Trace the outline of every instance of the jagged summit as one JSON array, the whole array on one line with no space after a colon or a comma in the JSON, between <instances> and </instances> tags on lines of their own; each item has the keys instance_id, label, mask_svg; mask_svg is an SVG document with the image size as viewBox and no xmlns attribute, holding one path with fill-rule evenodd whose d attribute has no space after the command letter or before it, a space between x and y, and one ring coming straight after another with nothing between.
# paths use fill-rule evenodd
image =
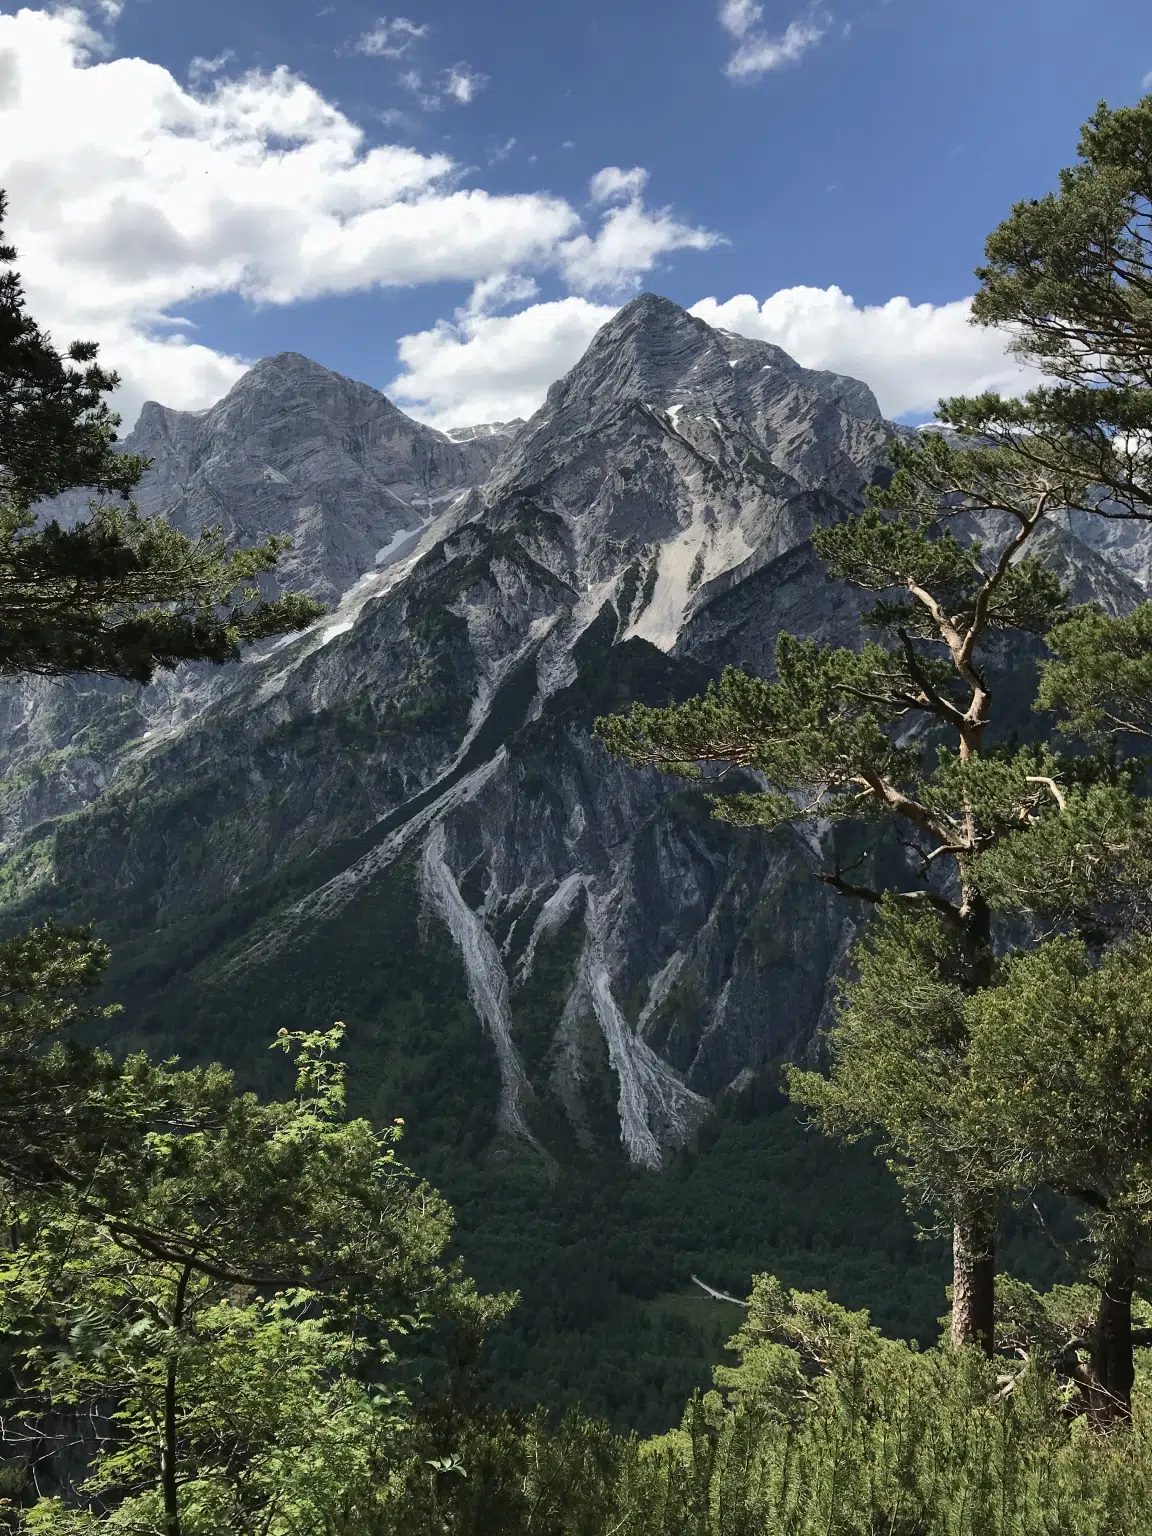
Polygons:
<instances>
[{"instance_id":1,"label":"jagged summit","mask_svg":"<svg viewBox=\"0 0 1152 1536\"><path fill-rule=\"evenodd\" d=\"M221 523L229 537L253 543L272 534L290 537L293 547L279 567L288 582L331 602L373 568L379 552L422 527L435 508L483 482L506 444L504 436L484 432L460 442L406 415L373 386L347 378L295 351L266 356L241 376L225 396L205 412L175 412L153 403L146 406L123 447L152 460L136 498L145 511L165 516L189 533Z\"/></svg>"},{"instance_id":2,"label":"jagged summit","mask_svg":"<svg viewBox=\"0 0 1152 1536\"><path fill-rule=\"evenodd\" d=\"M752 396L778 393L781 378L802 382L807 388L843 397L855 414L879 420L882 414L871 390L859 381L827 372L803 369L781 347L712 327L671 300L648 292L628 303L597 332L577 366L553 386L539 415L550 416L570 405L593 406L600 402L635 397L664 410L696 399L736 405L738 395ZM771 380L757 379L757 374L775 374Z\"/></svg>"},{"instance_id":3,"label":"jagged summit","mask_svg":"<svg viewBox=\"0 0 1152 1536\"><path fill-rule=\"evenodd\" d=\"M667 397L678 388L700 359L715 350L718 333L675 303L656 294L646 293L631 301L597 332L582 358L565 377L552 386L541 412L548 415L578 402L583 406L635 396L665 407Z\"/></svg>"},{"instance_id":4,"label":"jagged summit","mask_svg":"<svg viewBox=\"0 0 1152 1536\"><path fill-rule=\"evenodd\" d=\"M263 371L278 370L288 372L296 371L332 373L333 371L306 355L293 350L286 350L278 353L267 355L257 361L244 377Z\"/></svg>"},{"instance_id":5,"label":"jagged summit","mask_svg":"<svg viewBox=\"0 0 1152 1536\"><path fill-rule=\"evenodd\" d=\"M577 364L549 390L546 400L512 442L482 493L491 516L522 520L524 504L561 517L570 535L565 556L552 569L586 596L587 613L610 597L621 606L624 630L668 650L682 643L683 628L717 581L774 559L807 538L813 527L854 503L886 449L889 432L871 390L856 380L803 368L778 347L715 329L666 298L644 293L602 326Z\"/></svg>"}]
</instances>

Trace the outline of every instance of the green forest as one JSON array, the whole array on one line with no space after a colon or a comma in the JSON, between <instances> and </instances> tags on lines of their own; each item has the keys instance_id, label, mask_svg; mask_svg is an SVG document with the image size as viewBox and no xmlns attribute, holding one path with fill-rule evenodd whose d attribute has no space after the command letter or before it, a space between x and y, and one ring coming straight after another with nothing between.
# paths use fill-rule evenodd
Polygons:
<instances>
[{"instance_id":1,"label":"green forest","mask_svg":"<svg viewBox=\"0 0 1152 1536\"><path fill-rule=\"evenodd\" d=\"M262 1043L259 1061L187 1064L140 1044L179 1038L178 1022L138 1014L126 1048L116 1023L154 955L118 955L92 927L47 923L0 938L0 1435L0 1530L59 1536L380 1536L396 1532L561 1536L1053 1536L1152 1532L1152 902L1152 602L1119 617L1074 602L1043 553L1061 518L1152 519L1152 95L1131 108L1098 107L1054 193L1015 206L988 238L972 323L1002 328L1044 381L1020 399L991 394L942 401L933 428L893 436L890 469L859 511L812 536L829 576L873 596L855 645L833 648L782 634L770 678L730 668L679 704L632 702L626 665L606 679L594 727L603 755L681 780L680 814L717 817L742 838L813 823L843 825L820 879L867 918L845 966L837 1014L813 1061L748 1075L655 1175L570 1140L559 1116L531 1147L495 1130L496 1068L445 954L438 1031L400 1005L393 1052L365 1053L351 1018L311 1027L324 1000L320 951L255 1018L252 998L231 1001ZM146 464L116 450L115 378L85 341L59 352L29 312L11 246L0 250L0 675L148 680L186 661L225 664L253 642L307 627L321 610L304 595L265 596L283 542L234 549L217 532L190 539L131 502ZM515 1007L524 1060L574 957L562 927ZM73 488L93 493L91 515L69 528L37 518L38 503ZM608 1058L589 1042L587 1115L613 1118ZM402 866L393 893L397 921L414 920ZM403 953L390 984L405 998Z\"/></svg>"}]
</instances>

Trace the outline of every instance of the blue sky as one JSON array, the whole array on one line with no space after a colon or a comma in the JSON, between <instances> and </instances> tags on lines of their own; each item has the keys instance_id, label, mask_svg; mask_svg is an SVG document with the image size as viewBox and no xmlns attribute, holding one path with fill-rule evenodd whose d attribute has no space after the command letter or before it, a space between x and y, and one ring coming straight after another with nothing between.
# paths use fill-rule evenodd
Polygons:
<instances>
[{"instance_id":1,"label":"blue sky","mask_svg":"<svg viewBox=\"0 0 1152 1536\"><path fill-rule=\"evenodd\" d=\"M580 6L524 0L400 0L400 11L362 0L101 0L82 7L20 7L0 0L0 57L19 84L0 96L0 169L12 195L11 226L31 295L56 331L86 327L125 374L127 415L147 393L193 408L214 399L251 358L290 348L392 391L416 412L444 423L528 409L618 302L652 287L726 325L781 341L804 361L866 376L892 414L921 415L942 390L1013 383L994 338L969 334L962 311L985 235L1017 198L1044 192L1073 154L1078 126L1097 101L1133 102L1152 69L1152 8L1128 0L835 0L805 8L785 0L584 0Z\"/></svg>"}]
</instances>

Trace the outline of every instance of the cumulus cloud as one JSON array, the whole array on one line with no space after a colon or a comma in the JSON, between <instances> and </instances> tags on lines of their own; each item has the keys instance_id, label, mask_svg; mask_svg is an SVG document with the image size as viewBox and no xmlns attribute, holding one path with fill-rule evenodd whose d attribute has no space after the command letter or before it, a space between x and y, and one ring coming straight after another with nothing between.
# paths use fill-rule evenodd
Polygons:
<instances>
[{"instance_id":1,"label":"cumulus cloud","mask_svg":"<svg viewBox=\"0 0 1152 1536\"><path fill-rule=\"evenodd\" d=\"M561 269L570 286L582 293L619 291L638 288L640 276L651 271L660 257L679 249L707 250L722 242L719 236L705 229L691 227L679 221L669 209L649 210L637 199L608 210L596 234L580 233L560 246Z\"/></svg>"},{"instance_id":2,"label":"cumulus cloud","mask_svg":"<svg viewBox=\"0 0 1152 1536\"><path fill-rule=\"evenodd\" d=\"M1036 381L1006 354L1002 335L969 324L971 300L916 305L897 297L882 305L861 306L837 287L783 289L762 302L743 294L722 303L711 297L693 306L691 311L713 326L779 345L804 366L848 374L870 384L888 418L931 413L942 396L992 389L1015 395ZM407 408L438 425L449 426L528 415L541 404L548 385L575 363L597 329L616 309L580 298L535 304L509 316L492 315L487 309L520 296L492 288L478 306L428 330L402 338L399 351L406 370L389 387Z\"/></svg>"},{"instance_id":3,"label":"cumulus cloud","mask_svg":"<svg viewBox=\"0 0 1152 1536\"><path fill-rule=\"evenodd\" d=\"M822 39L830 24L826 18L812 14L792 21L781 36L775 37L769 35L758 25L762 19L762 7L753 0L722 0L719 14L721 25L738 44L727 64L726 73L732 79L748 79L796 62Z\"/></svg>"},{"instance_id":4,"label":"cumulus cloud","mask_svg":"<svg viewBox=\"0 0 1152 1536\"><path fill-rule=\"evenodd\" d=\"M970 324L971 299L915 306L905 297L895 297L881 305L859 305L836 285L827 288L795 287L779 291L760 303L752 295L738 295L722 303L707 297L690 310L711 325L780 346L804 366L847 374L871 385L884 412L890 418L933 411L940 397L992 389L1016 395L1036 382L1036 376L1007 356L1003 334Z\"/></svg>"},{"instance_id":5,"label":"cumulus cloud","mask_svg":"<svg viewBox=\"0 0 1152 1536\"><path fill-rule=\"evenodd\" d=\"M633 201L642 194L648 180L648 172L642 168L636 167L626 170L613 166L609 166L602 169L591 178L589 186L591 202L598 204L605 204L622 200Z\"/></svg>"},{"instance_id":6,"label":"cumulus cloud","mask_svg":"<svg viewBox=\"0 0 1152 1536\"><path fill-rule=\"evenodd\" d=\"M590 199L594 205L609 205L596 234L580 233L561 246L561 268L570 286L582 293L636 290L640 276L650 272L662 255L680 249L708 250L723 241L712 231L683 224L670 209L648 209L642 201L649 174L640 166L625 170L615 165L602 168L589 180Z\"/></svg>"},{"instance_id":7,"label":"cumulus cloud","mask_svg":"<svg viewBox=\"0 0 1152 1536\"><path fill-rule=\"evenodd\" d=\"M279 305L382 286L456 280L471 285L505 274L566 273L572 285L626 290L666 251L707 244L715 237L681 224L666 210L646 211L638 201L613 209L590 232L569 202L546 192L498 195L462 184L462 170L447 155L367 142L362 129L305 81L284 68L230 75L223 69L185 87L165 69L138 58L108 58L100 35L77 7L0 14L0 183L10 194L9 236L17 246L32 311L61 342L90 336L126 380L121 407L128 422L146 394L191 408L211 403L242 369L242 360L201 347L180 312L197 299L232 293L254 303Z\"/></svg>"},{"instance_id":8,"label":"cumulus cloud","mask_svg":"<svg viewBox=\"0 0 1152 1536\"><path fill-rule=\"evenodd\" d=\"M416 42L426 37L430 30L429 25L417 25L403 15L393 18L381 17L352 44L353 51L369 57L398 58L404 56Z\"/></svg>"},{"instance_id":9,"label":"cumulus cloud","mask_svg":"<svg viewBox=\"0 0 1152 1536\"><path fill-rule=\"evenodd\" d=\"M412 413L441 428L528 416L539 406L549 385L576 363L599 327L615 314L615 305L599 305L579 296L537 304L510 315L496 315L475 310L461 312L454 322L442 321L431 329L403 337L398 348L404 370L388 387L389 394Z\"/></svg>"},{"instance_id":10,"label":"cumulus cloud","mask_svg":"<svg viewBox=\"0 0 1152 1536\"><path fill-rule=\"evenodd\" d=\"M762 7L753 0L723 0L720 9L720 23L730 35L738 39L747 35L762 17Z\"/></svg>"}]
</instances>

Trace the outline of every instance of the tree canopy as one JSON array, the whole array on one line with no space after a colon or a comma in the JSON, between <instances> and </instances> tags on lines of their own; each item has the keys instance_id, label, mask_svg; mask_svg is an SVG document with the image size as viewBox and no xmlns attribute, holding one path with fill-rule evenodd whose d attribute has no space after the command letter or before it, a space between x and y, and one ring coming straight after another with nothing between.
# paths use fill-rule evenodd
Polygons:
<instances>
[{"instance_id":1,"label":"tree canopy","mask_svg":"<svg viewBox=\"0 0 1152 1536\"><path fill-rule=\"evenodd\" d=\"M796 1073L792 1083L828 1129L848 1135L877 1130L911 1192L954 1220L953 1340L993 1346L992 1252L996 1202L1015 1186L1060 1177L1039 1144L1006 1160L968 1121L978 996L999 989L998 946L1073 932L1096 948L1147 932L1148 818L1140 764L1123 756L1152 726L1152 603L1118 619L1092 607L1072 609L1056 575L1037 554L1037 531L1079 517L1152 518L1152 262L1152 97L1129 109L1099 108L1082 133L1079 164L1061 174L1059 192L1019 206L989 239L974 319L1004 327L1015 351L1050 379L1019 401L992 395L942 402L936 431L892 442L892 485L869 490L866 508L812 537L832 576L877 594L866 624L877 638L832 649L781 635L770 681L728 669L702 698L597 723L607 747L636 764L699 777L703 763L744 770L744 786L708 777L716 814L750 826L881 818L899 832L905 866L876 885L841 867L836 837L824 835L822 880L877 909L877 928L857 947L825 1078ZM1104 1332L1113 1300L1128 1314L1140 1240L1130 1226L1125 1256L1108 1258L1098 1221ZM1020 708L997 699L998 682L1040 666L1036 708L1049 712L1033 746L1021 744ZM1014 1038L1037 1075L1050 1070L1053 1042L1016 1000ZM1114 1124L1096 1148L1116 1182L1132 1178L1140 1141ZM1103 1389L1126 1409L1132 1383L1128 1363ZM1117 1051L1139 1052L1139 1040L1117 1020ZM994 1071L995 1054L982 1054L980 1072Z\"/></svg>"},{"instance_id":2,"label":"tree canopy","mask_svg":"<svg viewBox=\"0 0 1152 1536\"><path fill-rule=\"evenodd\" d=\"M141 457L115 451L118 417L107 402L120 380L98 364L96 344L75 341L62 354L28 313L12 246L3 244L0 230L0 345L0 674L60 676L83 672L149 682L155 671L187 661L234 661L242 644L307 626L323 609L311 597L291 593L272 599L262 596L257 578L274 568L286 542L274 536L249 549L232 549L217 528L190 539L159 518L142 517L128 500L148 465ZM69 527L37 515L37 504L77 488L119 499L94 502L89 518ZM7 204L0 192L0 225Z\"/></svg>"}]
</instances>

